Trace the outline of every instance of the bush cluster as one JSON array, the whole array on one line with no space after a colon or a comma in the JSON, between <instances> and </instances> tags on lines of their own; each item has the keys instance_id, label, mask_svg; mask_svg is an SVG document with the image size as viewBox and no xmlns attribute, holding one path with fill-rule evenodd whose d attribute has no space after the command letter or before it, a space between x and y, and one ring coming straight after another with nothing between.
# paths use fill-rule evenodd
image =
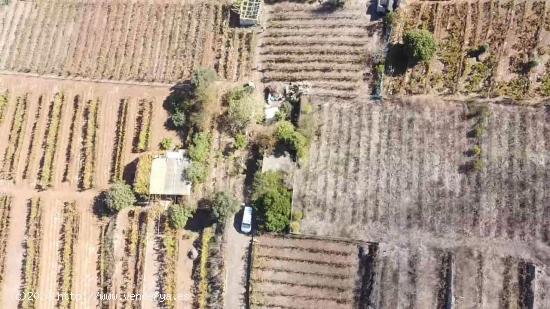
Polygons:
<instances>
[{"instance_id":1,"label":"bush cluster","mask_svg":"<svg viewBox=\"0 0 550 309\"><path fill-rule=\"evenodd\" d=\"M291 192L284 184L283 175L279 172L270 171L263 173L257 174L254 181L252 198L253 202L253 206L257 215L258 226L262 230L273 232L282 232L287 230L289 226L291 207Z\"/></svg>"},{"instance_id":2,"label":"bush cluster","mask_svg":"<svg viewBox=\"0 0 550 309\"><path fill-rule=\"evenodd\" d=\"M212 213L214 217L218 222L219 224L224 225L228 217L234 214L239 208L239 202L233 197L226 192L218 192L213 195L212 201Z\"/></svg>"},{"instance_id":3,"label":"bush cluster","mask_svg":"<svg viewBox=\"0 0 550 309\"><path fill-rule=\"evenodd\" d=\"M213 85L217 78L216 73L211 69L201 68L193 73L191 80L191 91L177 95L171 102L170 118L174 127L180 129L186 128L191 129L196 129L201 131L209 127L217 108L217 93L216 89Z\"/></svg>"},{"instance_id":4,"label":"bush cluster","mask_svg":"<svg viewBox=\"0 0 550 309\"><path fill-rule=\"evenodd\" d=\"M168 221L171 227L175 229L182 229L186 226L188 219L192 217L194 213L194 210L189 208L182 204L172 204L168 209Z\"/></svg>"},{"instance_id":5,"label":"bush cluster","mask_svg":"<svg viewBox=\"0 0 550 309\"><path fill-rule=\"evenodd\" d=\"M137 201L131 187L122 181L118 181L113 184L111 188L105 192L104 196L104 200L107 207L109 211L115 213L125 208L131 207Z\"/></svg>"},{"instance_id":6,"label":"bush cluster","mask_svg":"<svg viewBox=\"0 0 550 309\"><path fill-rule=\"evenodd\" d=\"M277 126L276 132L276 136L278 140L289 144L293 149L296 153L298 158L302 159L306 157L308 149L309 143L307 138L301 132L297 131L292 123L288 121L280 121Z\"/></svg>"},{"instance_id":7,"label":"bush cluster","mask_svg":"<svg viewBox=\"0 0 550 309\"><path fill-rule=\"evenodd\" d=\"M437 50L437 45L435 40L432 34L428 30L422 29L420 30L412 30L405 33L404 38L404 47L410 61L417 62L426 62L432 59L435 54Z\"/></svg>"},{"instance_id":8,"label":"bush cluster","mask_svg":"<svg viewBox=\"0 0 550 309\"><path fill-rule=\"evenodd\" d=\"M227 117L227 126L231 132L243 132L249 125L257 123L262 119L263 113L263 104L254 94L254 88L246 86L240 87L234 89L227 94L227 102L228 106Z\"/></svg>"},{"instance_id":9,"label":"bush cluster","mask_svg":"<svg viewBox=\"0 0 550 309\"><path fill-rule=\"evenodd\" d=\"M208 160L211 149L212 143L212 138L210 134L205 132L199 132L201 133L196 133L193 137L191 146L189 148L189 156L191 160L191 164L186 173L188 179L193 183L201 183L205 181L208 175Z\"/></svg>"}]
</instances>

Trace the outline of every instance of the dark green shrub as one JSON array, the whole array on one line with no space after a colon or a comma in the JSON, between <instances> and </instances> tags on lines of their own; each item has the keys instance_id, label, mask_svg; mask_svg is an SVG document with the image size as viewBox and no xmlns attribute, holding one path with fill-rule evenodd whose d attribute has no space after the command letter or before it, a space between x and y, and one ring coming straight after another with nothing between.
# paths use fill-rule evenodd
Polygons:
<instances>
[{"instance_id":1,"label":"dark green shrub","mask_svg":"<svg viewBox=\"0 0 550 309\"><path fill-rule=\"evenodd\" d=\"M239 202L232 196L225 192L218 192L213 195L212 201L212 213L215 219L220 223L224 224L228 217L234 214L239 208Z\"/></svg>"},{"instance_id":2,"label":"dark green shrub","mask_svg":"<svg viewBox=\"0 0 550 309\"><path fill-rule=\"evenodd\" d=\"M404 47L410 61L415 62L427 62L432 59L435 54L437 50L437 45L432 33L426 30L422 29L420 30L412 30L404 34Z\"/></svg>"},{"instance_id":3,"label":"dark green shrub","mask_svg":"<svg viewBox=\"0 0 550 309\"><path fill-rule=\"evenodd\" d=\"M105 203L108 209L112 212L117 212L125 208L131 207L137 201L131 187L125 183L121 181L116 181L109 190L105 192Z\"/></svg>"},{"instance_id":4,"label":"dark green shrub","mask_svg":"<svg viewBox=\"0 0 550 309\"><path fill-rule=\"evenodd\" d=\"M192 217L195 211L189 208L184 205L178 204L172 204L168 209L168 220L171 227L177 229L183 229L187 223L188 219Z\"/></svg>"}]
</instances>

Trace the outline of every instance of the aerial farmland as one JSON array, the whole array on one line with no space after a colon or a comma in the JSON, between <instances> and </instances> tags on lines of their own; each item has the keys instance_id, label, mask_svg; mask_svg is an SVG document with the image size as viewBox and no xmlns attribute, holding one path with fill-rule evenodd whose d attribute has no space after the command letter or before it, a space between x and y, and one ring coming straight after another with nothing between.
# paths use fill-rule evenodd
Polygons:
<instances>
[{"instance_id":1,"label":"aerial farmland","mask_svg":"<svg viewBox=\"0 0 550 309\"><path fill-rule=\"evenodd\" d=\"M542 0L449 0L445 1L325 0L313 1L253 0L223 1L125 0L0 1L0 281L0 308L289 308L491 308L550 309L550 2Z\"/></svg>"}]
</instances>

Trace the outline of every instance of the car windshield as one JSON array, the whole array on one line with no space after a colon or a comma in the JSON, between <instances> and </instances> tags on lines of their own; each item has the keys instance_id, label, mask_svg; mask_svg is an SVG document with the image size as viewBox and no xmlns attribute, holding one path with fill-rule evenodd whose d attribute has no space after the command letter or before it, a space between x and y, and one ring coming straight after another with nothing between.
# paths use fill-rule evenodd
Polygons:
<instances>
[{"instance_id":1,"label":"car windshield","mask_svg":"<svg viewBox=\"0 0 550 309\"><path fill-rule=\"evenodd\" d=\"M250 226L250 224L244 223L242 225L243 228L249 228Z\"/></svg>"}]
</instances>

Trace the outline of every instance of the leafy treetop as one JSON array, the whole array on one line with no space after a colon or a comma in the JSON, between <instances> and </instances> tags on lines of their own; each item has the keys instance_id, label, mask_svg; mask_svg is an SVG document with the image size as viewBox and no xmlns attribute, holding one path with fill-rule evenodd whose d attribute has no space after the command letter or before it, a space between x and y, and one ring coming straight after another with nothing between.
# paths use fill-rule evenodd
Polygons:
<instances>
[{"instance_id":1,"label":"leafy treetop","mask_svg":"<svg viewBox=\"0 0 550 309\"><path fill-rule=\"evenodd\" d=\"M420 30L412 30L405 33L404 38L404 47L410 60L417 62L426 62L432 59L435 54L437 50L437 45L435 40L432 34L428 30L422 29Z\"/></svg>"},{"instance_id":2,"label":"leafy treetop","mask_svg":"<svg viewBox=\"0 0 550 309\"><path fill-rule=\"evenodd\" d=\"M133 206L136 200L132 187L121 181L116 181L113 185L109 190L105 192L105 202L108 209L112 212L117 212L125 208Z\"/></svg>"}]
</instances>

